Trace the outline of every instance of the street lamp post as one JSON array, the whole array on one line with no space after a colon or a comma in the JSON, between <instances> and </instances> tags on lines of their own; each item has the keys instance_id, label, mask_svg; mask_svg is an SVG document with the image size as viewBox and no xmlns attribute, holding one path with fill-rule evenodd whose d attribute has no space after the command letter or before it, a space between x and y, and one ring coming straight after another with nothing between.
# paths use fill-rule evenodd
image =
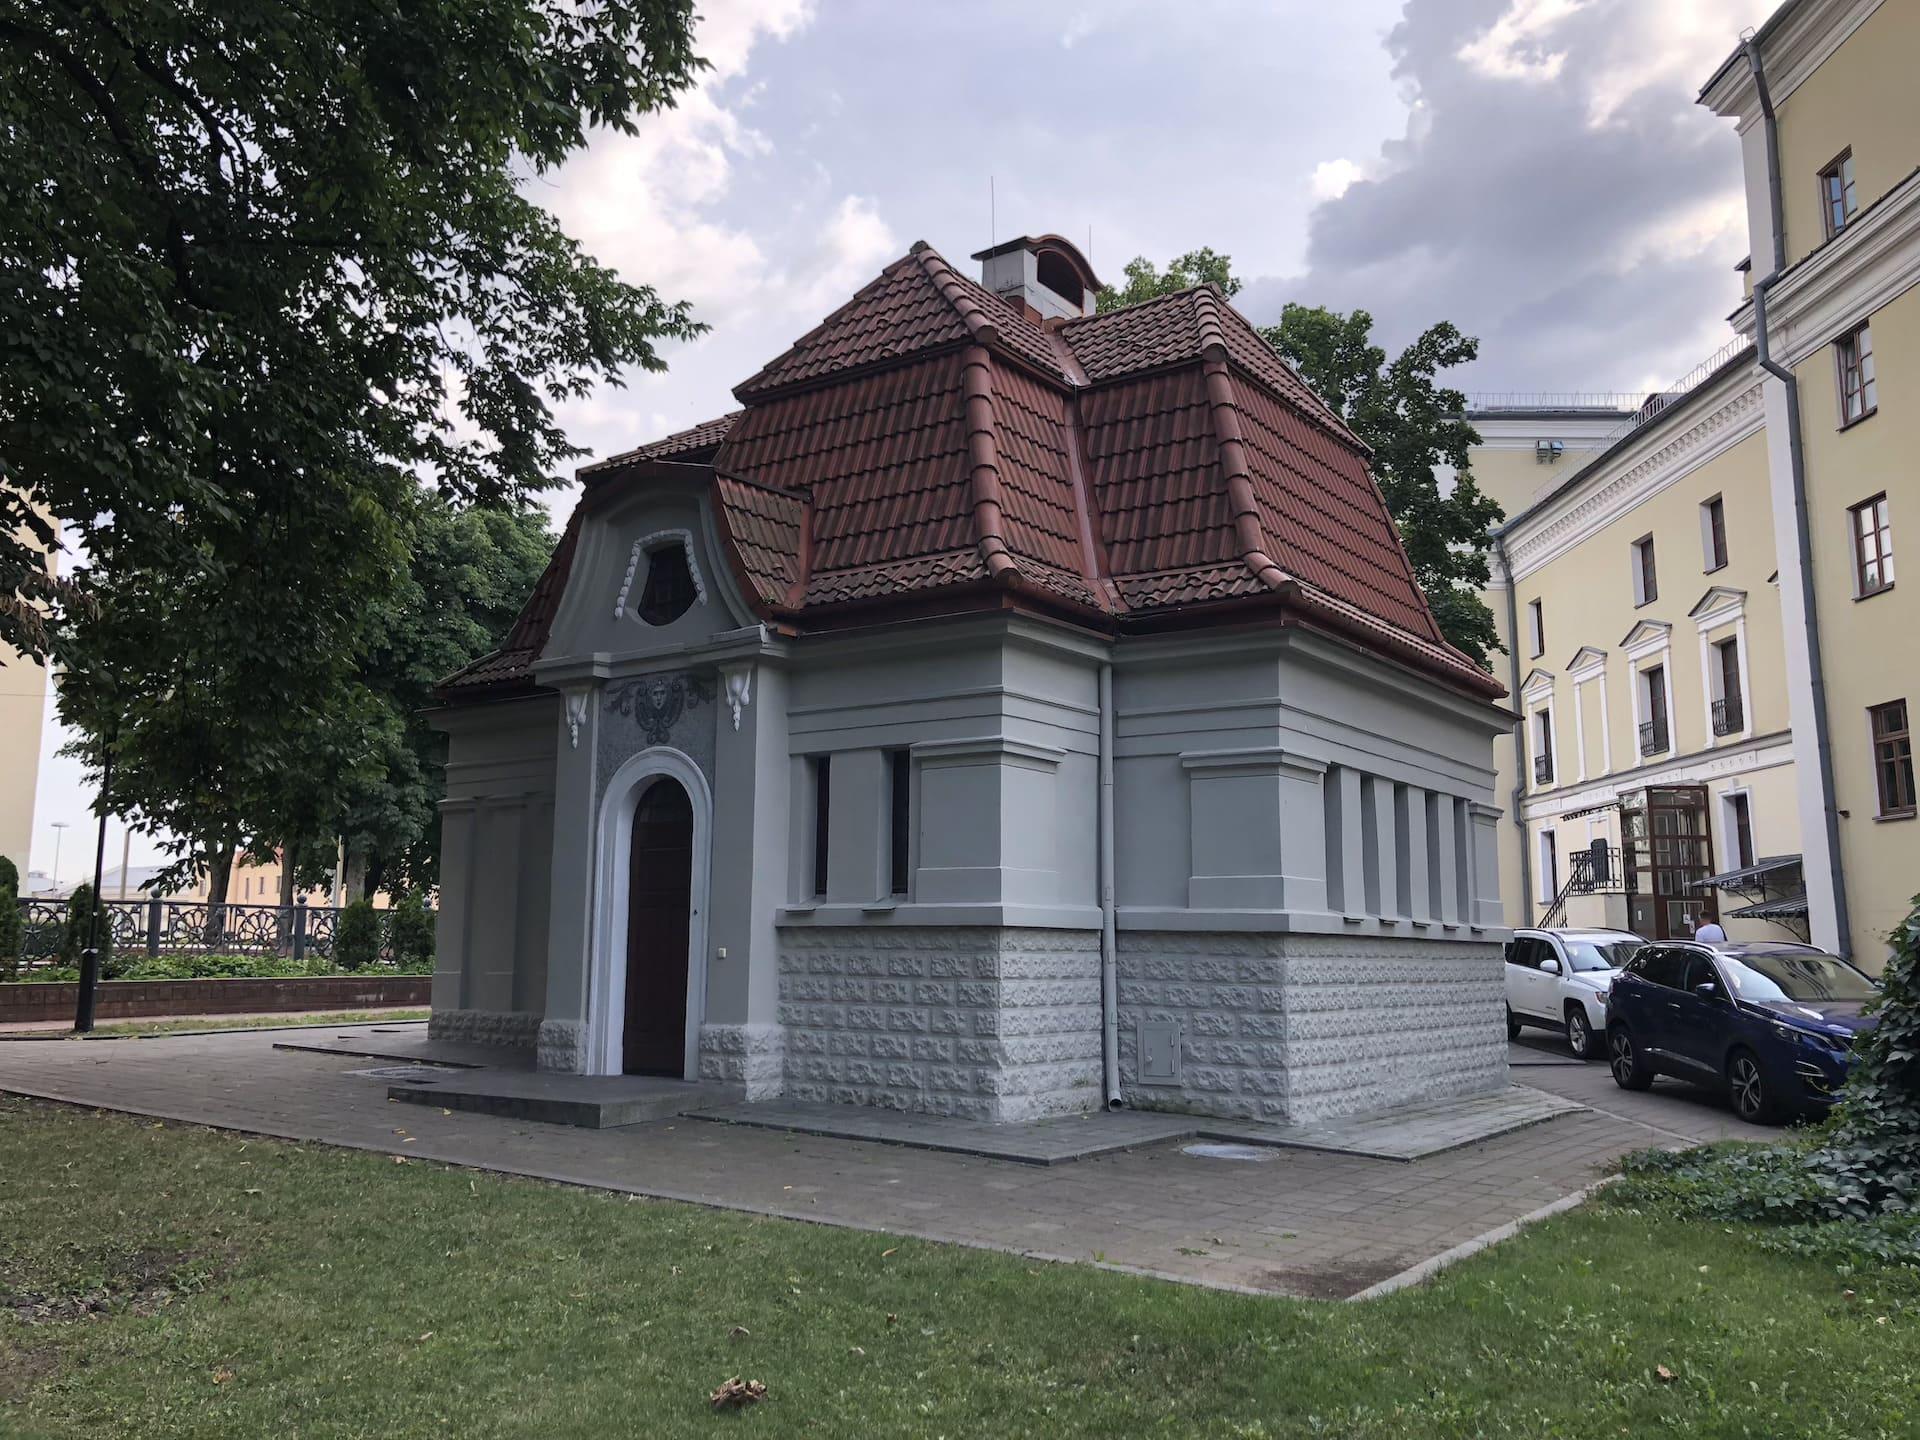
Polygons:
<instances>
[{"instance_id":1,"label":"street lamp post","mask_svg":"<svg viewBox=\"0 0 1920 1440\"><path fill-rule=\"evenodd\" d=\"M60 855L64 829L69 827L69 822L63 821L52 821L50 826L56 831L56 847L52 875L53 888L57 891L59 883Z\"/></svg>"},{"instance_id":2,"label":"street lamp post","mask_svg":"<svg viewBox=\"0 0 1920 1440\"><path fill-rule=\"evenodd\" d=\"M74 1029L76 1034L86 1034L94 1028L97 990L100 965L98 926L104 906L101 891L114 754L111 742L105 749L102 768L95 867L88 913L86 945L82 953Z\"/></svg>"}]
</instances>

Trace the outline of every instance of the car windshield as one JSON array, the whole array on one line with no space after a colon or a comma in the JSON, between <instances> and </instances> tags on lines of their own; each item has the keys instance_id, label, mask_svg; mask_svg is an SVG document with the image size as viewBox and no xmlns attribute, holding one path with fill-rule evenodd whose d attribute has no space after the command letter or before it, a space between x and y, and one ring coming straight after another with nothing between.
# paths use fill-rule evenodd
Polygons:
<instances>
[{"instance_id":1,"label":"car windshield","mask_svg":"<svg viewBox=\"0 0 1920 1440\"><path fill-rule=\"evenodd\" d=\"M1802 1003L1865 1000L1875 995L1875 987L1865 975L1836 958L1812 952L1770 952L1721 957L1724 968L1739 997L1752 1002L1793 1001Z\"/></svg>"},{"instance_id":2,"label":"car windshield","mask_svg":"<svg viewBox=\"0 0 1920 1440\"><path fill-rule=\"evenodd\" d=\"M1564 943L1575 973L1615 969L1622 967L1643 942L1636 939L1599 942L1579 939L1566 939Z\"/></svg>"}]
</instances>

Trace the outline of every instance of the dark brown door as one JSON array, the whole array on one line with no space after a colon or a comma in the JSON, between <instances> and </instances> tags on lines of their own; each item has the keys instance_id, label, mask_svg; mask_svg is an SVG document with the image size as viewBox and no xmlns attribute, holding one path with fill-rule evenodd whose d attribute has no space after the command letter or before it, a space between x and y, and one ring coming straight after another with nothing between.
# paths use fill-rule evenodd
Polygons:
<instances>
[{"instance_id":1,"label":"dark brown door","mask_svg":"<svg viewBox=\"0 0 1920 1440\"><path fill-rule=\"evenodd\" d=\"M629 888L623 1070L628 1074L685 1075L685 1036L689 955L693 820L690 799L678 781L663 776L653 782L640 799L634 820Z\"/></svg>"},{"instance_id":2,"label":"dark brown door","mask_svg":"<svg viewBox=\"0 0 1920 1440\"><path fill-rule=\"evenodd\" d=\"M1718 918L1716 892L1692 888L1712 872L1712 851L1705 786L1667 786L1648 788L1630 814L1627 829L1629 862L1633 870L1634 888L1630 900L1633 928L1653 940L1688 939L1703 920Z\"/></svg>"}]
</instances>

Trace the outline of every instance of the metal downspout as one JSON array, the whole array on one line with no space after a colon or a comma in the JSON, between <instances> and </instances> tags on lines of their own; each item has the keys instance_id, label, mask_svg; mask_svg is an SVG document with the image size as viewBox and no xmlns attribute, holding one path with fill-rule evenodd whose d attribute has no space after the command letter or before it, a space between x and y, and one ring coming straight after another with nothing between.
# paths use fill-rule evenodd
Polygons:
<instances>
[{"instance_id":1,"label":"metal downspout","mask_svg":"<svg viewBox=\"0 0 1920 1440\"><path fill-rule=\"evenodd\" d=\"M1115 868L1114 783L1114 717L1112 664L1106 661L1099 670L1098 841L1098 880L1101 917L1101 985L1104 1088L1107 1109L1116 1110L1122 1107L1119 1072Z\"/></svg>"},{"instance_id":2,"label":"metal downspout","mask_svg":"<svg viewBox=\"0 0 1920 1440\"><path fill-rule=\"evenodd\" d=\"M1510 677L1509 690L1517 712L1514 730L1515 781L1511 797L1511 817L1520 837L1520 870L1526 917L1530 924L1534 918L1534 898L1532 889L1529 838L1521 807L1525 791L1525 734L1526 716L1520 705L1520 680L1518 654L1517 602L1514 579L1505 546L1503 533L1496 531L1493 536L1496 557L1507 583L1506 607L1509 632L1508 652Z\"/></svg>"},{"instance_id":3,"label":"metal downspout","mask_svg":"<svg viewBox=\"0 0 1920 1440\"><path fill-rule=\"evenodd\" d=\"M1835 909L1835 948L1844 958L1851 955L1850 919L1835 793L1822 646L1818 622L1798 385L1796 373L1772 359L1766 305L1767 293L1786 271L1786 246L1776 116L1756 39L1748 36L1744 48L1762 108L1773 247L1773 267L1753 287L1756 359L1762 370L1782 382L1785 400L1798 574L1812 703L1816 766L1820 787L1830 883Z\"/></svg>"}]
</instances>

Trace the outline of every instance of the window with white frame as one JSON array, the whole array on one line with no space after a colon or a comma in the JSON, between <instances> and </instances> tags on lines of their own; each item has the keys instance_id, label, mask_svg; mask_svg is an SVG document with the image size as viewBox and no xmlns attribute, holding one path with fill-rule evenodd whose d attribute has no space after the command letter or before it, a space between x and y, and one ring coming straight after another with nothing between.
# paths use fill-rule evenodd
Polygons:
<instances>
[{"instance_id":1,"label":"window with white frame","mask_svg":"<svg viewBox=\"0 0 1920 1440\"><path fill-rule=\"evenodd\" d=\"M1856 596L1862 598L1891 588L1895 580L1889 501L1884 492L1850 508L1850 527L1854 557Z\"/></svg>"},{"instance_id":2,"label":"window with white frame","mask_svg":"<svg viewBox=\"0 0 1920 1440\"><path fill-rule=\"evenodd\" d=\"M1836 340L1834 346L1836 359L1842 429L1871 416L1877 411L1877 393L1873 348L1870 324L1863 325Z\"/></svg>"},{"instance_id":3,"label":"window with white frame","mask_svg":"<svg viewBox=\"0 0 1920 1440\"><path fill-rule=\"evenodd\" d=\"M1664 663L1643 668L1639 673L1639 751L1643 758L1663 754L1671 748L1670 717L1668 711L1667 673Z\"/></svg>"},{"instance_id":4,"label":"window with white frame","mask_svg":"<svg viewBox=\"0 0 1920 1440\"><path fill-rule=\"evenodd\" d=\"M1819 177L1824 229L1829 238L1839 233L1858 211L1858 199L1853 158L1849 147L1819 172Z\"/></svg>"},{"instance_id":5,"label":"window with white frame","mask_svg":"<svg viewBox=\"0 0 1920 1440\"><path fill-rule=\"evenodd\" d=\"M1559 881L1555 832L1549 828L1541 830L1538 837L1539 869L1538 879L1539 899L1542 905L1550 904L1557 898L1559 891Z\"/></svg>"},{"instance_id":6,"label":"window with white frame","mask_svg":"<svg viewBox=\"0 0 1920 1440\"><path fill-rule=\"evenodd\" d=\"M1737 637L1729 637L1712 644L1708 678L1711 702L1711 728L1715 738L1741 734L1745 728L1740 647Z\"/></svg>"},{"instance_id":7,"label":"window with white frame","mask_svg":"<svg viewBox=\"0 0 1920 1440\"><path fill-rule=\"evenodd\" d=\"M1545 649L1544 632L1543 601L1535 598L1528 603L1528 635L1531 657L1540 657Z\"/></svg>"}]
</instances>

